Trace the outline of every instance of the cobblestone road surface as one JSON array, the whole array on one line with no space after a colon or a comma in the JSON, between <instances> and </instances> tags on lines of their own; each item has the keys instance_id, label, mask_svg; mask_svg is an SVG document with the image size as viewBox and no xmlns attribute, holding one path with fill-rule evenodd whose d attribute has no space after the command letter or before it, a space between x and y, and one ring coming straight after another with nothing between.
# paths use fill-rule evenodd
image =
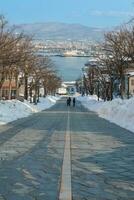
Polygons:
<instances>
[{"instance_id":1,"label":"cobblestone road surface","mask_svg":"<svg viewBox=\"0 0 134 200\"><path fill-rule=\"evenodd\" d=\"M107 121L99 117L94 113L88 111L77 102L75 107L66 108L66 103L64 97L54 106L50 109L23 119L18 120L5 126L0 126L0 200L58 200L59 196L64 150L65 138L68 116L69 113L69 129L71 141L71 169L72 191L72 200L134 200L134 134Z\"/></svg>"}]
</instances>

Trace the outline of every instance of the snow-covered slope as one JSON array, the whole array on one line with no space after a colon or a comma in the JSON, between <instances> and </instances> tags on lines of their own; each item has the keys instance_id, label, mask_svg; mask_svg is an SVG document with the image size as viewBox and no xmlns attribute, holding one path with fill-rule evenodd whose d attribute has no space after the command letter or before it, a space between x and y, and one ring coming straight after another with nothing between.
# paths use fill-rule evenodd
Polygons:
<instances>
[{"instance_id":1,"label":"snow-covered slope","mask_svg":"<svg viewBox=\"0 0 134 200\"><path fill-rule=\"evenodd\" d=\"M134 132L134 97L126 100L119 99L115 99L111 101L106 102L102 101L97 101L97 97L95 96L88 96L83 97L79 96L78 98L77 96L77 100L81 101L82 104L87 108L92 111L93 111L97 112L99 116L108 120L119 125L120 126Z\"/></svg>"},{"instance_id":2,"label":"snow-covered slope","mask_svg":"<svg viewBox=\"0 0 134 200\"><path fill-rule=\"evenodd\" d=\"M57 97L52 96L48 96L45 98L40 98L40 103L39 103L36 105L34 105L30 103L27 101L21 102L17 100L0 101L0 124L5 124L7 123L23 117L26 117L33 113L38 112L40 111L48 108L55 104L56 102L59 98Z\"/></svg>"}]
</instances>

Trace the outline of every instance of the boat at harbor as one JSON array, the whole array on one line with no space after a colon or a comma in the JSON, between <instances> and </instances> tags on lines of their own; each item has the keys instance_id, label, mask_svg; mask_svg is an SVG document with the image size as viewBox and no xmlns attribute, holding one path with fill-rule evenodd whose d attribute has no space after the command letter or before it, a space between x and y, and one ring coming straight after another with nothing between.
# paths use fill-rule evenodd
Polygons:
<instances>
[{"instance_id":1,"label":"boat at harbor","mask_svg":"<svg viewBox=\"0 0 134 200\"><path fill-rule=\"evenodd\" d=\"M87 55L84 51L76 50L68 50L64 52L61 54L61 56L66 57L89 57L89 55Z\"/></svg>"}]
</instances>

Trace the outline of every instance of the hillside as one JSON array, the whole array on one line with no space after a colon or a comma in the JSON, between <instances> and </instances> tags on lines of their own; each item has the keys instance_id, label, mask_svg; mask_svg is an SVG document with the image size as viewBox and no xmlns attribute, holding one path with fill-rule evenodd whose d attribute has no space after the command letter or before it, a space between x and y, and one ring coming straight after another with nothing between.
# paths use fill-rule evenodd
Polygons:
<instances>
[{"instance_id":1,"label":"hillside","mask_svg":"<svg viewBox=\"0 0 134 200\"><path fill-rule=\"evenodd\" d=\"M93 41L99 41L103 40L104 33L105 31L104 29L96 28L89 27L78 24L70 24L53 22L49 22L47 23L43 23L25 24L17 25L15 26L18 32L23 31L24 31L24 33L32 35L37 39L46 40L46 39L61 40L69 40L67 39L74 40L80 40L87 39Z\"/></svg>"}]
</instances>

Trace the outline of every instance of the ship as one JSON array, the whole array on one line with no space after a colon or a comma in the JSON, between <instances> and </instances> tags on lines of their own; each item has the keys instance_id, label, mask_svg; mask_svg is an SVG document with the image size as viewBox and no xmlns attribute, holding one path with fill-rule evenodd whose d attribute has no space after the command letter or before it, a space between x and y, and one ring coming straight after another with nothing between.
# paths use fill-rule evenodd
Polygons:
<instances>
[{"instance_id":1,"label":"ship","mask_svg":"<svg viewBox=\"0 0 134 200\"><path fill-rule=\"evenodd\" d=\"M64 54L63 52L61 56L66 57L85 57L90 55L86 55L84 51L76 50L68 50L64 52Z\"/></svg>"}]
</instances>

